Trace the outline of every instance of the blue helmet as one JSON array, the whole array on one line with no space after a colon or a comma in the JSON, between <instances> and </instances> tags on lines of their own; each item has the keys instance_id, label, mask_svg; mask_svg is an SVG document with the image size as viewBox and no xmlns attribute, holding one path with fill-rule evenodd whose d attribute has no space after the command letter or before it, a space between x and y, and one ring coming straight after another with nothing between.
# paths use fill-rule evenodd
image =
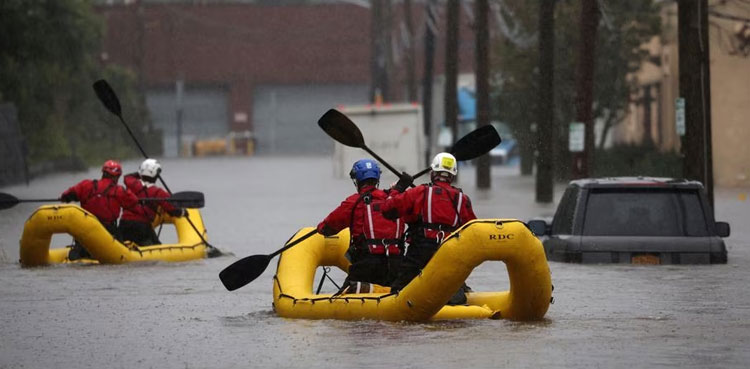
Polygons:
<instances>
[{"instance_id":1,"label":"blue helmet","mask_svg":"<svg viewBox=\"0 0 750 369\"><path fill-rule=\"evenodd\" d=\"M381 172L380 168L374 160L368 159L362 159L355 162L350 172L350 177L358 182L361 182L367 179L374 179L379 180Z\"/></svg>"}]
</instances>

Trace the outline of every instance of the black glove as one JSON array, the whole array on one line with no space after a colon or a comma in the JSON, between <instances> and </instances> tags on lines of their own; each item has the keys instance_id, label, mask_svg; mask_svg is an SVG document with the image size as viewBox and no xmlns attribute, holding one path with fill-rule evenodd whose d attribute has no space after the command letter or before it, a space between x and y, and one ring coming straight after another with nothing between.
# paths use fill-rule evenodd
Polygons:
<instances>
[{"instance_id":1,"label":"black glove","mask_svg":"<svg viewBox=\"0 0 750 369\"><path fill-rule=\"evenodd\" d=\"M76 194L71 192L63 195L60 197L60 201L68 203L68 202L77 201L77 197Z\"/></svg>"},{"instance_id":2,"label":"black glove","mask_svg":"<svg viewBox=\"0 0 750 369\"><path fill-rule=\"evenodd\" d=\"M169 212L168 211L169 215L170 215L174 217L182 217L186 216L187 212L187 210L183 208L176 208L176 209Z\"/></svg>"},{"instance_id":3,"label":"black glove","mask_svg":"<svg viewBox=\"0 0 750 369\"><path fill-rule=\"evenodd\" d=\"M332 236L337 234L338 232L336 231L326 224L321 227L318 228L318 233L326 237Z\"/></svg>"},{"instance_id":4,"label":"black glove","mask_svg":"<svg viewBox=\"0 0 750 369\"><path fill-rule=\"evenodd\" d=\"M408 174L404 172L402 172L397 183L395 184L393 188L399 192L402 193L408 188L412 185L414 180L413 177Z\"/></svg>"}]
</instances>

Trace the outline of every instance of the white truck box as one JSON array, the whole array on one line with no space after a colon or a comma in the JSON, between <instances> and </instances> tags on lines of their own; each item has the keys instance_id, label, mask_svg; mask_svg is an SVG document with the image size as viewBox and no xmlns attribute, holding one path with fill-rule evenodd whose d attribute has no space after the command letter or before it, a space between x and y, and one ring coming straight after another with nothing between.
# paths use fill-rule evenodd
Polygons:
<instances>
[{"instance_id":1,"label":"white truck box","mask_svg":"<svg viewBox=\"0 0 750 369\"><path fill-rule=\"evenodd\" d=\"M427 167L425 160L425 141L423 129L421 104L386 104L384 105L347 106L340 106L336 108L349 117L361 130L365 143L369 149L386 161L397 170L413 174ZM374 158L363 149L348 147L336 142L333 155L334 175L340 178L348 178L352 166L355 161L364 158ZM383 173L381 177L381 188L385 188L398 178L379 162Z\"/></svg>"}]
</instances>

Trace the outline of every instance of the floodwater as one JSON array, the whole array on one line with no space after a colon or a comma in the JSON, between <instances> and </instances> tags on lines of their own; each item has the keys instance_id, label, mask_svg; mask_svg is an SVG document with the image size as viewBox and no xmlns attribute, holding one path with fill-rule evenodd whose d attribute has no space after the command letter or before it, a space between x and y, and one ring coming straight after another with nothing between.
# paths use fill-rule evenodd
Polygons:
<instances>
[{"instance_id":1,"label":"floodwater","mask_svg":"<svg viewBox=\"0 0 750 369\"><path fill-rule=\"evenodd\" d=\"M259 367L309 368L395 367L414 368L499 367L640 368L645 367L716 368L747 368L750 362L750 291L746 285L750 279L750 200L741 199L748 189L718 189L716 219L731 222L733 235L727 240L730 262L726 265L700 266L579 265L550 262L555 300L543 321L522 323L490 320L431 323L411 323L290 320L276 317L271 308L274 261L258 280L232 293L223 289L217 273L242 256L273 253L300 227L315 225L354 188L348 179L335 179L329 158L217 158L164 161L164 177L173 191L196 190L206 194L206 207L202 212L211 244L237 255L177 264L157 263L117 266L63 266L23 269L18 264L18 241L25 220L37 205L25 203L0 213L0 368L236 368ZM472 168L466 168L459 184L472 198L477 216L487 218L526 218L553 213L554 207L533 205L534 180L515 176L516 169L494 167L492 191L475 191ZM56 175L35 180L29 185L0 189L21 198L54 197L81 178L98 174L94 172ZM475 290L503 290L509 287L503 263L484 263L467 280ZM71 238L58 236L52 242L64 245ZM135 170L137 162L127 162L125 171ZM328 282L323 289L329 293L336 288ZM344 278L341 272L333 274L338 281ZM172 237L166 229L163 240Z\"/></svg>"}]
</instances>

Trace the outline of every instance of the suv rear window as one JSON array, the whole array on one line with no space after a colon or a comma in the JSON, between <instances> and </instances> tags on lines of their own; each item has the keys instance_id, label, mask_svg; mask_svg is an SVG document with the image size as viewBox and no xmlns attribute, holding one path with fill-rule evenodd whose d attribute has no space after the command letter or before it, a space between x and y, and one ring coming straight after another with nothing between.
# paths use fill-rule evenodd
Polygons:
<instances>
[{"instance_id":1,"label":"suv rear window","mask_svg":"<svg viewBox=\"0 0 750 369\"><path fill-rule=\"evenodd\" d=\"M704 212L701 205L698 190L668 188L652 189L636 188L628 189L619 188L615 189L592 189L587 201L583 231L583 235L598 236L708 236Z\"/></svg>"},{"instance_id":2,"label":"suv rear window","mask_svg":"<svg viewBox=\"0 0 750 369\"><path fill-rule=\"evenodd\" d=\"M567 188L561 199L560 203L553 218L552 231L553 234L573 234L573 225L578 196L580 192L580 188L577 186L573 186Z\"/></svg>"}]
</instances>

